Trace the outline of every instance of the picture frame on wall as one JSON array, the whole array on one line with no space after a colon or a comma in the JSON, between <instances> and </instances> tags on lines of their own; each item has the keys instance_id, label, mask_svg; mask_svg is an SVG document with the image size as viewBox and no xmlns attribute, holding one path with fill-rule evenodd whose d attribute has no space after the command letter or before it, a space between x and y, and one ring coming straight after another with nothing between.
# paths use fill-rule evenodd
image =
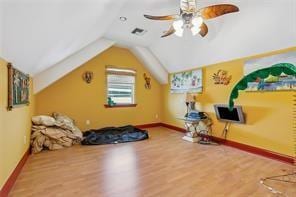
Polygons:
<instances>
[{"instance_id":1,"label":"picture frame on wall","mask_svg":"<svg viewBox=\"0 0 296 197\"><path fill-rule=\"evenodd\" d=\"M171 93L186 93L184 92L193 93L201 93L202 91L202 69L196 69L194 70L177 73L172 74L170 78L170 87Z\"/></svg>"},{"instance_id":2,"label":"picture frame on wall","mask_svg":"<svg viewBox=\"0 0 296 197\"><path fill-rule=\"evenodd\" d=\"M8 72L8 110L12 110L13 108L25 106L29 105L30 85L30 77L29 75L24 73L13 67L14 66L10 63L7 64Z\"/></svg>"}]
</instances>

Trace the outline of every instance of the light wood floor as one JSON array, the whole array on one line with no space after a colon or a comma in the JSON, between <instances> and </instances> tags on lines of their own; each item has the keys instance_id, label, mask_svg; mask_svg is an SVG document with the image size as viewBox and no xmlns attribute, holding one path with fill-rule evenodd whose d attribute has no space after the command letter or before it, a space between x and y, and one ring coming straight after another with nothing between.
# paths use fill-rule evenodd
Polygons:
<instances>
[{"instance_id":1,"label":"light wood floor","mask_svg":"<svg viewBox=\"0 0 296 197\"><path fill-rule=\"evenodd\" d=\"M90 197L94 196L111 197L161 197L166 196L170 197L211 196L236 196L241 197L250 196L254 197L275 196L259 183L260 178L282 174L284 170L292 171L294 167L290 165L268 159L228 147L222 146L211 146L195 144L183 141L180 133L160 127L149 129L150 139L145 141L113 145L89 146L75 146L71 148L50 152L44 152L40 154L30 156L10 195L17 197L36 196L40 197L47 196L52 197L56 196L67 197L85 196ZM296 188L292 183L275 185L289 196L295 196Z\"/></svg>"}]
</instances>

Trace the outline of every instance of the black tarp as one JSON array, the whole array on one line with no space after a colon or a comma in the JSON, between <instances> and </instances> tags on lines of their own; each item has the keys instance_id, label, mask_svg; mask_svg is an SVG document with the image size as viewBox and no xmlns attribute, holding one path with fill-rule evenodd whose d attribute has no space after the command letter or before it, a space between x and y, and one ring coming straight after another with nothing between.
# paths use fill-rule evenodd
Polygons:
<instances>
[{"instance_id":1,"label":"black tarp","mask_svg":"<svg viewBox=\"0 0 296 197\"><path fill-rule=\"evenodd\" d=\"M94 130L90 130L83 133L84 138L82 142L80 143L83 145L93 145L110 144L121 143L137 141L144 140L149 138L148 132L144 130L139 129L130 125L126 125L128 126L118 127L108 127L100 129Z\"/></svg>"}]
</instances>

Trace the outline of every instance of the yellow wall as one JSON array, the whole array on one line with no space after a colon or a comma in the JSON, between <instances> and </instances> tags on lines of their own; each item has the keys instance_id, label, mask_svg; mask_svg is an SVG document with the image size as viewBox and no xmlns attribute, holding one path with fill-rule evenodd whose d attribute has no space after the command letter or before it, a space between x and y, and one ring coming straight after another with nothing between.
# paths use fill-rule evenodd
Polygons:
<instances>
[{"instance_id":1,"label":"yellow wall","mask_svg":"<svg viewBox=\"0 0 296 197\"><path fill-rule=\"evenodd\" d=\"M144 87L145 81L144 83L143 73L149 73L134 56L133 54L126 49L112 47L106 51L91 60L42 91L36 95L36 106L37 114L50 114L55 111L67 114L75 120L79 127L83 130L91 128L98 128L108 126L116 126L130 124L136 125L143 124L160 122L161 118L161 87L157 81L152 78L152 89L147 91ZM127 68L136 69L137 73L136 82L136 99L137 107L125 108L105 108L103 104L106 104L106 89L105 66L107 65L112 65ZM91 71L95 74L92 83L90 84L85 83L82 79L82 74L86 71ZM90 120L90 126L86 126L86 120Z\"/></svg>"},{"instance_id":2,"label":"yellow wall","mask_svg":"<svg viewBox=\"0 0 296 197\"><path fill-rule=\"evenodd\" d=\"M7 111L7 100L8 92L7 85L8 80L7 75L7 62L0 58L0 189L2 187L24 154L29 148L31 121L31 117L34 112L34 99L33 95L30 95L30 106L20 107L22 108L16 108L11 111ZM26 136L26 141L24 144L24 136ZM31 94L32 92L32 85L31 87Z\"/></svg>"},{"instance_id":3,"label":"yellow wall","mask_svg":"<svg viewBox=\"0 0 296 197\"><path fill-rule=\"evenodd\" d=\"M36 101L36 114L50 114L55 111L64 113L75 119L79 127L83 130L108 126L116 126L128 124L143 124L161 122L181 127L183 126L182 121L178 121L176 117L184 116L186 109L184 102L185 94L170 94L169 85L161 86L152 76L152 90L145 90L144 85L143 73L148 73L141 63L126 49L113 47L99 55L42 91L35 96L30 96L30 106L17 108L12 111L7 111L7 64L4 60L0 59L0 172L0 189L16 166L29 146L31 118L35 111L35 99ZM293 96L295 92L245 92L241 94L235 104L242 105L247 117L246 125L233 124L230 129L228 139L234 141L292 156L296 156L293 149L292 117ZM283 50L212 65L203 68L204 87L203 93L198 95L197 109L208 112L214 121L213 134L220 137L224 124L217 121L214 114L213 103L227 103L230 91L235 84L243 75L243 67L245 60L295 50L296 48ZM105 108L106 98L105 65L113 65L125 68L132 68L137 70L136 85L136 99L137 107L125 108ZM212 77L213 73L217 72L220 68L226 70L232 75L232 83L227 86L213 84ZM81 79L84 71L91 71L95 74L91 84L87 84ZM86 126L86 120L90 120L91 126ZM26 143L23 142L26 135Z\"/></svg>"},{"instance_id":4,"label":"yellow wall","mask_svg":"<svg viewBox=\"0 0 296 197\"><path fill-rule=\"evenodd\" d=\"M243 106L243 109L246 114L247 123L244 125L232 124L229 131L228 139L234 141L253 146L292 156L295 156L293 140L292 125L293 115L292 117L293 95L296 92L242 92L235 103ZM214 121L213 130L213 135L220 137L224 126L224 124L217 121L213 108L213 104L221 103L224 104L228 103L228 98L233 86L243 77L243 66L245 61L249 59L295 50L296 48L292 48L283 50L255 56L212 65L208 67L203 67L203 84L204 88L202 93L197 95L197 109L208 112ZM169 84L163 87L164 91L163 112L163 121L165 123L181 127L183 126L182 121L178 121L175 117L184 116L186 109L184 101L185 99L185 94L171 94L169 91ZM231 84L227 86L214 84L211 76L220 69L226 70L232 77Z\"/></svg>"}]
</instances>

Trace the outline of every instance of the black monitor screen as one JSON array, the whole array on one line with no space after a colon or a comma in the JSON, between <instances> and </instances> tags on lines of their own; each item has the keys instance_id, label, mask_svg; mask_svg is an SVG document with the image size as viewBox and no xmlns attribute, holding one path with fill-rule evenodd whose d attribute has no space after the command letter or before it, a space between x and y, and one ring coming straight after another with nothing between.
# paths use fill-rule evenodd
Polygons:
<instances>
[{"instance_id":1,"label":"black monitor screen","mask_svg":"<svg viewBox=\"0 0 296 197\"><path fill-rule=\"evenodd\" d=\"M220 116L221 119L230 120L236 121L240 121L237 109L235 108L231 111L226 107L218 107L218 109Z\"/></svg>"},{"instance_id":2,"label":"black monitor screen","mask_svg":"<svg viewBox=\"0 0 296 197\"><path fill-rule=\"evenodd\" d=\"M226 122L243 123L245 123L244 115L241 106L234 106L232 112L230 109L229 111L228 105L222 104L215 104L214 107L216 114L218 120Z\"/></svg>"}]
</instances>

